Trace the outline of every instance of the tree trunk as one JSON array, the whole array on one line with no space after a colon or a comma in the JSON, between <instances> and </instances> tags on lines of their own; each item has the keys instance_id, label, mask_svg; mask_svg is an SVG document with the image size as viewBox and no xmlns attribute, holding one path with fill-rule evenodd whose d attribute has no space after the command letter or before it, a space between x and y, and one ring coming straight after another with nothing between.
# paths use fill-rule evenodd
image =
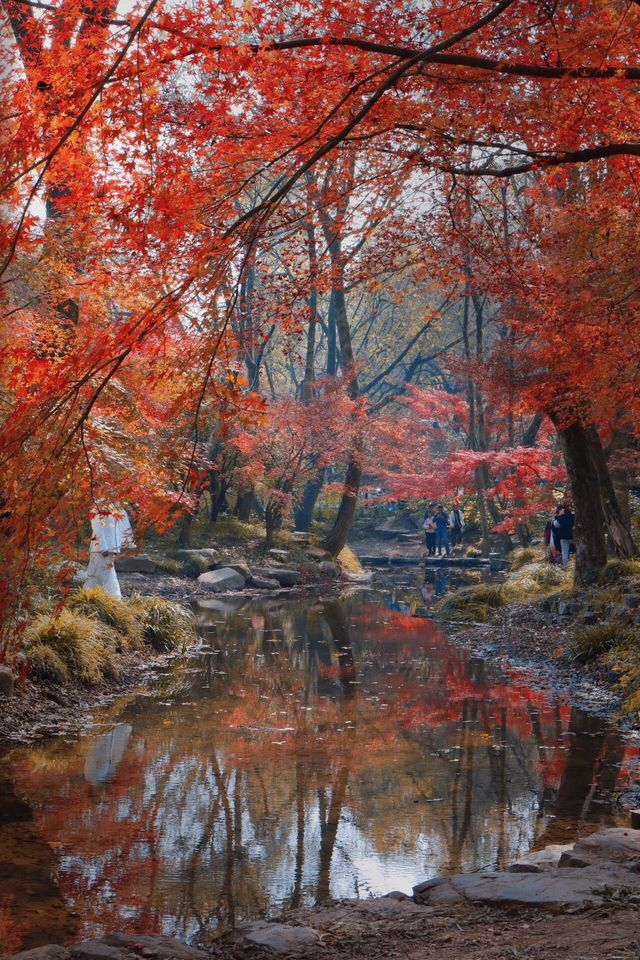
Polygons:
<instances>
[{"instance_id":1,"label":"tree trunk","mask_svg":"<svg viewBox=\"0 0 640 960\"><path fill-rule=\"evenodd\" d=\"M234 515L242 522L248 523L250 518L254 500L254 491L253 486L243 490L238 493L234 510Z\"/></svg>"},{"instance_id":2,"label":"tree trunk","mask_svg":"<svg viewBox=\"0 0 640 960\"><path fill-rule=\"evenodd\" d=\"M627 559L637 555L637 548L617 498L612 477L607 464L599 435L595 425L591 424L584 428L590 448L591 456L599 477L604 517L610 548L617 557Z\"/></svg>"},{"instance_id":3,"label":"tree trunk","mask_svg":"<svg viewBox=\"0 0 640 960\"><path fill-rule=\"evenodd\" d=\"M190 549L192 545L193 529L193 514L189 512L183 514L180 525L177 541L178 547L182 549Z\"/></svg>"},{"instance_id":4,"label":"tree trunk","mask_svg":"<svg viewBox=\"0 0 640 960\"><path fill-rule=\"evenodd\" d=\"M607 562L607 550L605 536L605 520L600 476L593 455L594 436L577 419L573 424L557 428L572 489L575 514L576 569L575 578L577 584L586 584L594 581Z\"/></svg>"},{"instance_id":5,"label":"tree trunk","mask_svg":"<svg viewBox=\"0 0 640 960\"><path fill-rule=\"evenodd\" d=\"M335 557L339 554L346 544L351 530L355 511L362 474L359 450L354 450L350 457L345 478L344 488L340 505L333 527L324 540L322 545Z\"/></svg>"},{"instance_id":6,"label":"tree trunk","mask_svg":"<svg viewBox=\"0 0 640 960\"><path fill-rule=\"evenodd\" d=\"M302 499L294 512L294 526L297 531L308 532L310 528L313 516L313 511L319 495L324 484L325 476L325 469L321 468L318 472L315 478L308 481L305 487Z\"/></svg>"}]
</instances>

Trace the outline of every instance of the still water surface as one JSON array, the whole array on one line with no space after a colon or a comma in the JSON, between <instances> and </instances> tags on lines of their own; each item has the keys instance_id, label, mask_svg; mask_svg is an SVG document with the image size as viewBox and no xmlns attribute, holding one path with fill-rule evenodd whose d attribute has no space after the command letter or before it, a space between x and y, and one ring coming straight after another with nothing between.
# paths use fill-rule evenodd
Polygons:
<instances>
[{"instance_id":1,"label":"still water surface","mask_svg":"<svg viewBox=\"0 0 640 960\"><path fill-rule=\"evenodd\" d=\"M517 670L500 668L463 650L430 620L411 616L412 609L431 600L431 581L427 590L365 590L341 599L253 600L236 607L217 600L200 610L202 647L187 658L177 657L148 692L137 692L98 712L89 735L14 749L0 761L0 931L15 946L82 938L113 929L163 933L204 942L227 925L329 897L360 897L404 890L434 874L508 865L521 853L615 822L609 796L626 781L630 752L623 739L600 718L577 711Z\"/></svg>"}]
</instances>

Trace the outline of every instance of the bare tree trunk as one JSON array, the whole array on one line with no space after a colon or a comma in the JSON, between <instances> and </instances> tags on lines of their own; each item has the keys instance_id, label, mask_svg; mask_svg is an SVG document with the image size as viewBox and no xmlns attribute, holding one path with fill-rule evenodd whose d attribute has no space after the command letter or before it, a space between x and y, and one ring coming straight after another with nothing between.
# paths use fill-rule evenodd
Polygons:
<instances>
[{"instance_id":1,"label":"bare tree trunk","mask_svg":"<svg viewBox=\"0 0 640 960\"><path fill-rule=\"evenodd\" d=\"M617 497L612 476L607 465L599 434L594 424L589 424L585 429L593 461L599 476L605 523L610 547L617 557L625 559L637 556L637 548L630 531L629 524L624 515Z\"/></svg>"},{"instance_id":2,"label":"bare tree trunk","mask_svg":"<svg viewBox=\"0 0 640 960\"><path fill-rule=\"evenodd\" d=\"M577 419L572 425L559 427L558 432L568 474L571 482L575 515L576 568L575 579L577 584L586 584L594 581L607 562L607 549L605 537L605 522L600 475L592 455L593 437Z\"/></svg>"}]
</instances>

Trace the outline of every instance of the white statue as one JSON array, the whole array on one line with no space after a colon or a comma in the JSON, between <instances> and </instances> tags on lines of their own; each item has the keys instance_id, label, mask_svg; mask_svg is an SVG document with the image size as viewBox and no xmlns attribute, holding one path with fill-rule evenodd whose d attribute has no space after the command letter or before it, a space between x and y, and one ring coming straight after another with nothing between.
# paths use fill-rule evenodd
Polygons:
<instances>
[{"instance_id":1,"label":"white statue","mask_svg":"<svg viewBox=\"0 0 640 960\"><path fill-rule=\"evenodd\" d=\"M90 544L90 555L85 588L100 587L112 596L121 599L121 592L114 564L115 558L123 549L135 549L132 528L126 511L118 504L99 502L91 515L92 536Z\"/></svg>"}]
</instances>

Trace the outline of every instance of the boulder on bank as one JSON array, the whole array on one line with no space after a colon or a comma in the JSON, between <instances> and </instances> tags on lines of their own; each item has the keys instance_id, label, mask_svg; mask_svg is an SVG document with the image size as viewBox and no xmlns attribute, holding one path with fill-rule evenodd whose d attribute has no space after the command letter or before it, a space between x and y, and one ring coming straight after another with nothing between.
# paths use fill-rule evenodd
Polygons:
<instances>
[{"instance_id":1,"label":"boulder on bank","mask_svg":"<svg viewBox=\"0 0 640 960\"><path fill-rule=\"evenodd\" d=\"M160 571L160 567L152 558L142 553L134 556L125 556L117 557L114 563L115 569L117 573L133 573L154 574Z\"/></svg>"},{"instance_id":2,"label":"boulder on bank","mask_svg":"<svg viewBox=\"0 0 640 960\"><path fill-rule=\"evenodd\" d=\"M12 697L14 693L14 678L11 670L4 666L0 666L0 698Z\"/></svg>"},{"instance_id":3,"label":"boulder on bank","mask_svg":"<svg viewBox=\"0 0 640 960\"><path fill-rule=\"evenodd\" d=\"M269 577L264 577L252 575L248 585L252 588L263 590L276 590L280 588L280 584L276 579Z\"/></svg>"},{"instance_id":4,"label":"boulder on bank","mask_svg":"<svg viewBox=\"0 0 640 960\"><path fill-rule=\"evenodd\" d=\"M204 587L214 593L244 589L245 585L245 578L236 570L230 567L223 567L223 568L205 572L198 577L198 582Z\"/></svg>"},{"instance_id":5,"label":"boulder on bank","mask_svg":"<svg viewBox=\"0 0 640 960\"><path fill-rule=\"evenodd\" d=\"M252 569L252 576L262 578L275 579L281 587L291 587L296 585L299 580L299 572L296 570L277 567L257 567Z\"/></svg>"},{"instance_id":6,"label":"boulder on bank","mask_svg":"<svg viewBox=\"0 0 640 960\"><path fill-rule=\"evenodd\" d=\"M147 935L114 933L105 935L99 940L85 941L74 944L66 948L55 944L50 944L16 954L8 960L130 960L134 957L158 958L156 960L210 960L210 954L203 950L190 946L172 938L160 935Z\"/></svg>"},{"instance_id":7,"label":"boulder on bank","mask_svg":"<svg viewBox=\"0 0 640 960\"><path fill-rule=\"evenodd\" d=\"M538 851L530 851L509 867L509 872L518 873L539 873L559 866L563 855L573 849L573 844L551 844Z\"/></svg>"},{"instance_id":8,"label":"boulder on bank","mask_svg":"<svg viewBox=\"0 0 640 960\"><path fill-rule=\"evenodd\" d=\"M319 569L322 576L331 578L332 579L338 579L341 574L341 569L339 565L332 561L324 560L319 563Z\"/></svg>"},{"instance_id":9,"label":"boulder on bank","mask_svg":"<svg viewBox=\"0 0 640 960\"><path fill-rule=\"evenodd\" d=\"M564 907L583 909L600 906L616 891L628 891L636 895L640 894L640 879L622 866L602 863L581 869L566 867L535 873L513 873L483 872L475 874L462 874L432 879L414 887L415 902L432 905L439 905L466 902L493 906L520 905L531 907L560 908Z\"/></svg>"},{"instance_id":10,"label":"boulder on bank","mask_svg":"<svg viewBox=\"0 0 640 960\"><path fill-rule=\"evenodd\" d=\"M214 569L218 563L219 559L219 555L218 551L212 548L201 548L199 549L181 549L176 552L176 559L188 566L196 566L201 568L199 572L205 572Z\"/></svg>"}]
</instances>

